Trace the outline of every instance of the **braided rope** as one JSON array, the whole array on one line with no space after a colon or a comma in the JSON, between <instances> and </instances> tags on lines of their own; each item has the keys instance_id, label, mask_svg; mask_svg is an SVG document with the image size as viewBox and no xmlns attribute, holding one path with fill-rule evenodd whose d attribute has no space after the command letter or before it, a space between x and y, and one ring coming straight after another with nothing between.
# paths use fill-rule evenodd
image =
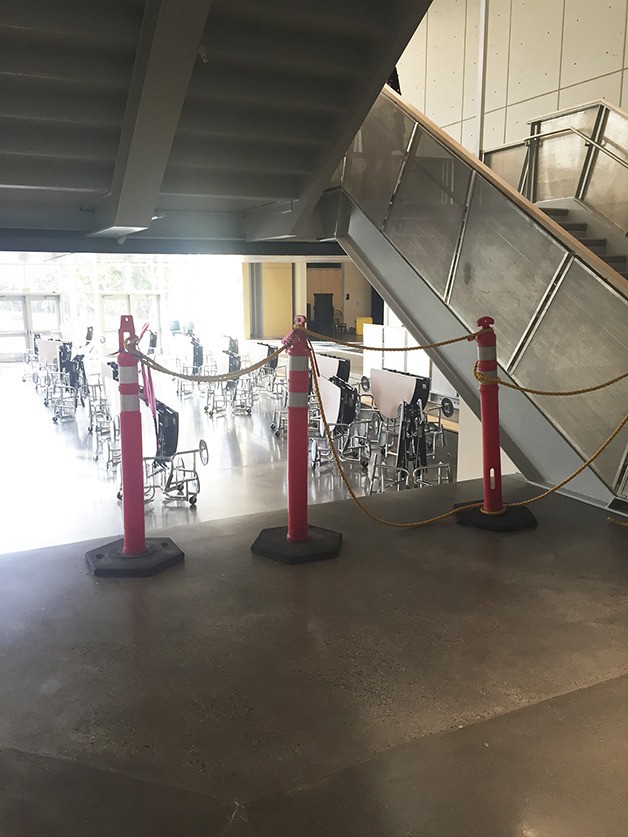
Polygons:
<instances>
[{"instance_id":1,"label":"braided rope","mask_svg":"<svg viewBox=\"0 0 628 837\"><path fill-rule=\"evenodd\" d=\"M613 431L589 459L585 462L575 471L561 482L541 494L527 500L513 503L506 504L509 507L523 506L542 499L548 496L561 488L572 480L584 470L605 450L621 431L628 422L628 414L626 414Z\"/></svg>"},{"instance_id":2,"label":"braided rope","mask_svg":"<svg viewBox=\"0 0 628 837\"><path fill-rule=\"evenodd\" d=\"M583 394L600 390L604 388L620 381L628 377L628 372L623 373L608 381L601 384L575 390L565 391L546 391L523 387L516 384L505 381L497 376L488 376L479 371L477 361L473 369L474 378L482 384L499 384L508 388L531 394L546 396L570 396Z\"/></svg>"},{"instance_id":3,"label":"braided rope","mask_svg":"<svg viewBox=\"0 0 628 837\"><path fill-rule=\"evenodd\" d=\"M297 326L306 332L308 336L313 337L334 343L341 346L369 351L406 352L422 349L431 349L466 341L471 341L489 329L484 328L467 335L433 343L420 345L409 347L376 347L366 346L361 343L342 341L336 338L332 337Z\"/></svg>"},{"instance_id":4,"label":"braided rope","mask_svg":"<svg viewBox=\"0 0 628 837\"><path fill-rule=\"evenodd\" d=\"M499 514L511 507L527 506L531 503L541 500L562 488L582 472L607 448L628 422L628 413L622 420L615 429L588 460L582 464L579 468L555 486L532 498L523 501L505 504L502 512L488 512L482 508L482 501L462 506L437 516L419 521L405 523L386 520L370 512L358 497L349 482L334 444L331 432L324 411L318 383L318 376L313 373L312 378L320 410L326 438L343 482L351 497L364 514L375 522L396 528L420 528L456 515L460 511L479 508L485 514ZM618 525L625 526L626 524L618 522Z\"/></svg>"},{"instance_id":5,"label":"braided rope","mask_svg":"<svg viewBox=\"0 0 628 837\"><path fill-rule=\"evenodd\" d=\"M142 363L154 370L160 372L169 376L197 383L215 383L228 381L237 379L251 373L264 366L277 357L288 348L289 343L280 347L276 351L259 361L249 367L232 372L215 375L191 375L168 369L155 361L154 359L144 354L137 349L136 341L127 339L125 346L125 350L134 356Z\"/></svg>"},{"instance_id":6,"label":"braided rope","mask_svg":"<svg viewBox=\"0 0 628 837\"><path fill-rule=\"evenodd\" d=\"M342 480L352 499L366 516L376 522L390 527L407 529L412 528L419 528L453 516L460 511L470 509L482 507L482 502L473 503L425 520L410 522L396 522L383 519L369 511L356 494L348 480L337 451L334 445L331 431L324 412L318 381L318 375L313 372L312 379L318 402L326 438ZM314 355L311 346L309 351Z\"/></svg>"}]
</instances>

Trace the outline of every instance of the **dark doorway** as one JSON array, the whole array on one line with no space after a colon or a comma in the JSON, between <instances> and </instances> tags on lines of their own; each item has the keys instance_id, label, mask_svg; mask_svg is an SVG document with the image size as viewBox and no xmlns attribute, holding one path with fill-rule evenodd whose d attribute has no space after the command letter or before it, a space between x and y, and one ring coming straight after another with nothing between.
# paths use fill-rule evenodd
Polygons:
<instances>
[{"instance_id":1,"label":"dark doorway","mask_svg":"<svg viewBox=\"0 0 628 837\"><path fill-rule=\"evenodd\" d=\"M384 300L374 288L371 288L371 315L374 324L378 324L383 325L384 307Z\"/></svg>"}]
</instances>

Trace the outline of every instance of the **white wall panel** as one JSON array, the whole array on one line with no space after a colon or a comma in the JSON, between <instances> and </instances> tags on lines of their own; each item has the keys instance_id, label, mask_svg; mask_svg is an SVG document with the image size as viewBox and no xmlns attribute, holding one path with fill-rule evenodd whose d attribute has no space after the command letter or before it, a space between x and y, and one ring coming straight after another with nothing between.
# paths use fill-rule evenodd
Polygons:
<instances>
[{"instance_id":1,"label":"white wall panel","mask_svg":"<svg viewBox=\"0 0 628 837\"><path fill-rule=\"evenodd\" d=\"M473 117L464 121L462 124L462 145L469 151L476 153L477 137L477 118Z\"/></svg>"},{"instance_id":2,"label":"white wall panel","mask_svg":"<svg viewBox=\"0 0 628 837\"><path fill-rule=\"evenodd\" d=\"M487 48L487 77L485 106L487 110L492 110L506 106L511 8L511 0L490 0L489 5L488 39Z\"/></svg>"},{"instance_id":3,"label":"white wall panel","mask_svg":"<svg viewBox=\"0 0 628 837\"><path fill-rule=\"evenodd\" d=\"M602 3L594 2L590 0L565 0L565 10L561 82L562 87L569 86L623 69L624 33L626 18L626 0L606 0Z\"/></svg>"},{"instance_id":4,"label":"white wall panel","mask_svg":"<svg viewBox=\"0 0 628 837\"><path fill-rule=\"evenodd\" d=\"M459 431L457 469L457 481L483 478L481 423L468 406L461 399L459 413ZM502 450L501 455L501 469L502 475L513 474L518 472L514 464Z\"/></svg>"},{"instance_id":5,"label":"white wall panel","mask_svg":"<svg viewBox=\"0 0 628 837\"><path fill-rule=\"evenodd\" d=\"M477 114L476 96L477 92L479 33L480 0L467 0L466 11L465 50L463 96L463 107L462 116L463 120Z\"/></svg>"},{"instance_id":6,"label":"white wall panel","mask_svg":"<svg viewBox=\"0 0 628 837\"><path fill-rule=\"evenodd\" d=\"M403 98L423 113L425 112L425 91L426 69L427 35L427 16L425 16L408 44L397 65Z\"/></svg>"},{"instance_id":7,"label":"white wall panel","mask_svg":"<svg viewBox=\"0 0 628 837\"><path fill-rule=\"evenodd\" d=\"M483 149L489 149L502 145L506 142L505 133L506 109L501 109L485 114L484 121Z\"/></svg>"},{"instance_id":8,"label":"white wall panel","mask_svg":"<svg viewBox=\"0 0 628 837\"><path fill-rule=\"evenodd\" d=\"M426 115L439 125L449 125L461 120L462 108L465 18L466 4L465 0L447 0L447 2L437 2L429 9L428 16L427 77L426 82Z\"/></svg>"},{"instance_id":9,"label":"white wall panel","mask_svg":"<svg viewBox=\"0 0 628 837\"><path fill-rule=\"evenodd\" d=\"M628 70L625 70L623 74L623 78L622 93L620 105L623 108L628 110Z\"/></svg>"},{"instance_id":10,"label":"white wall panel","mask_svg":"<svg viewBox=\"0 0 628 837\"><path fill-rule=\"evenodd\" d=\"M458 142L461 142L461 136L462 126L460 122L458 122L451 125L442 126L442 130L444 131L451 137Z\"/></svg>"},{"instance_id":11,"label":"white wall panel","mask_svg":"<svg viewBox=\"0 0 628 837\"><path fill-rule=\"evenodd\" d=\"M529 134L529 127L527 121L557 110L558 102L558 91L511 106L507 110L506 119L505 144L522 139Z\"/></svg>"},{"instance_id":12,"label":"white wall panel","mask_svg":"<svg viewBox=\"0 0 628 837\"><path fill-rule=\"evenodd\" d=\"M510 57L508 83L508 104L521 102L525 99L537 97L558 89L559 83L560 55L562 28L563 0L545 0L542 4L535 0L524 0L512 3Z\"/></svg>"},{"instance_id":13,"label":"white wall panel","mask_svg":"<svg viewBox=\"0 0 628 837\"><path fill-rule=\"evenodd\" d=\"M383 341L384 327L380 325L370 324L364 324L363 331L363 341L364 345L374 347L383 346ZM381 369L383 364L383 351L363 350L363 374L370 377L372 369Z\"/></svg>"},{"instance_id":14,"label":"white wall panel","mask_svg":"<svg viewBox=\"0 0 628 837\"><path fill-rule=\"evenodd\" d=\"M616 105L620 104L622 72L616 72L598 79L594 79L569 87L559 90L559 109L580 105L588 101L604 98Z\"/></svg>"}]
</instances>

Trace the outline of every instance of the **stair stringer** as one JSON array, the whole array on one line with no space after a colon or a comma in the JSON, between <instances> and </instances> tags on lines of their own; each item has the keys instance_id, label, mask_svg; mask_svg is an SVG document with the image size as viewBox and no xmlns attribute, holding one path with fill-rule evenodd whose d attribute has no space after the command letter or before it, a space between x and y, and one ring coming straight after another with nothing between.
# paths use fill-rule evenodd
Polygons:
<instances>
[{"instance_id":1,"label":"stair stringer","mask_svg":"<svg viewBox=\"0 0 628 837\"><path fill-rule=\"evenodd\" d=\"M437 342L463 333L467 330L453 312L344 192L340 192L336 239L419 343ZM544 486L555 485L578 468L585 460L551 422L524 393L502 387L500 393L501 446L529 482ZM477 354L475 342L465 342L427 352L476 415L480 415L479 391L472 373ZM597 505L607 506L616 496L591 469L587 468L560 492ZM499 341L499 312L478 311L478 316L494 316ZM499 367L498 374L505 380L512 380L504 369Z\"/></svg>"}]
</instances>

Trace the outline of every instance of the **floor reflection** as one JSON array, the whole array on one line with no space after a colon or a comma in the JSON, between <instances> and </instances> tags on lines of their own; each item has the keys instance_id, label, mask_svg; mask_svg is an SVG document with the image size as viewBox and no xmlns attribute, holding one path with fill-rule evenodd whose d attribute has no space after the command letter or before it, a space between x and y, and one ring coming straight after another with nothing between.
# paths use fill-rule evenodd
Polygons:
<instances>
[{"instance_id":1,"label":"floor reflection","mask_svg":"<svg viewBox=\"0 0 628 837\"><path fill-rule=\"evenodd\" d=\"M0 483L0 494L5 520L1 553L120 534L122 525L121 504L116 497L119 487L119 469L107 468L104 455L94 462L94 437L88 431L88 410L79 406L76 418L53 424L52 415L30 381L22 382L21 364L0 366L0 380L5 408L0 414L0 432L4 441L4 478ZM210 418L204 410L206 394L197 389L187 396L177 397L174 382L162 375L156 380L157 396L180 412L179 450L196 447L201 437L207 441L210 462L199 470L201 486L196 509L185 503L164 503L159 493L146 507L147 532L161 528L285 508L287 439L284 433L277 437L270 428L274 407L273 399L264 392L254 404L251 416L225 413ZM347 498L347 491L333 465L325 465L310 474L310 503L320 503ZM360 467L348 466L356 493L364 494L364 481ZM33 525L32 504L36 504L37 524Z\"/></svg>"}]
</instances>

